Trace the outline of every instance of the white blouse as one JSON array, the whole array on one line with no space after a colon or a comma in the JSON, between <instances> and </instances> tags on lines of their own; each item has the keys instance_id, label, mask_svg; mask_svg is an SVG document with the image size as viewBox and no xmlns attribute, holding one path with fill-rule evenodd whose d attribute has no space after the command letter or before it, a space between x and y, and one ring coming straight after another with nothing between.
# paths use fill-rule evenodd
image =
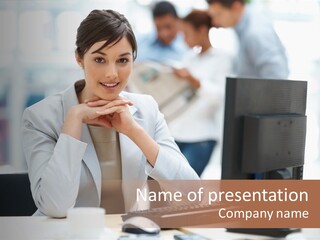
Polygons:
<instances>
[{"instance_id":1,"label":"white blouse","mask_svg":"<svg viewBox=\"0 0 320 240\"><path fill-rule=\"evenodd\" d=\"M183 142L193 142L211 140L220 140L222 133L223 108L224 104L225 86L225 79L231 70L231 56L222 50L213 48L211 48L203 53L199 54L192 51L184 58L184 67L188 69L192 75L200 81L201 85L196 93L196 97L190 104L187 109L169 124L170 129L175 140Z\"/></svg>"}]
</instances>

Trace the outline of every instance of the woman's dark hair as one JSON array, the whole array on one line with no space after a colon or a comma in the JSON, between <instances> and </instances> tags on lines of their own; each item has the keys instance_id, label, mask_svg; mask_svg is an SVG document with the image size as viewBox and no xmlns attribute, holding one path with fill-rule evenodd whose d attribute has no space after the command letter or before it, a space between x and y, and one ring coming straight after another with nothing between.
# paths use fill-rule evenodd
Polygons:
<instances>
[{"instance_id":1,"label":"woman's dark hair","mask_svg":"<svg viewBox=\"0 0 320 240\"><path fill-rule=\"evenodd\" d=\"M213 26L211 17L208 15L207 11L199 10L193 10L186 16L182 19L183 21L188 23L191 24L197 31L201 26L205 26L209 29Z\"/></svg>"},{"instance_id":2,"label":"woman's dark hair","mask_svg":"<svg viewBox=\"0 0 320 240\"><path fill-rule=\"evenodd\" d=\"M123 37L127 38L132 47L133 53L133 59L135 59L137 55L137 44L135 36L133 32L130 24L124 15L112 10L93 10L80 24L77 30L76 45L77 46L76 50L80 58L82 58L88 49L94 44L101 41L107 41L97 50L100 50L110 45L114 45L120 41Z\"/></svg>"}]
</instances>

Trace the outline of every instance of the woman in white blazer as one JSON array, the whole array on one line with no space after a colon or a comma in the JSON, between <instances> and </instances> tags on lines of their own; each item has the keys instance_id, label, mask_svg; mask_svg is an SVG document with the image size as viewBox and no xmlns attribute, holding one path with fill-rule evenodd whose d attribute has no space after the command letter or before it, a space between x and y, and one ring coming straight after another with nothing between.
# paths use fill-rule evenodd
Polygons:
<instances>
[{"instance_id":1,"label":"woman in white blazer","mask_svg":"<svg viewBox=\"0 0 320 240\"><path fill-rule=\"evenodd\" d=\"M68 209L74 207L87 206L96 207L100 206L101 196L101 171L97 154L87 125L93 125L113 129L117 132L120 146L122 173L122 179L126 181L135 180L141 180L146 181L149 176L156 180L171 179L199 179L179 150L170 134L163 116L159 111L156 102L149 96L124 92L136 55L137 46L134 34L128 21L123 15L111 10L93 10L81 23L78 29L76 42L77 48L75 52L77 62L84 70L85 79L79 81L64 91L41 101L28 108L24 112L22 122L23 149L27 162L32 193L35 203L38 208L37 215L42 214L54 217L65 217ZM140 206L128 196L134 194L135 190L128 187L123 190L126 210L134 210Z\"/></svg>"}]
</instances>

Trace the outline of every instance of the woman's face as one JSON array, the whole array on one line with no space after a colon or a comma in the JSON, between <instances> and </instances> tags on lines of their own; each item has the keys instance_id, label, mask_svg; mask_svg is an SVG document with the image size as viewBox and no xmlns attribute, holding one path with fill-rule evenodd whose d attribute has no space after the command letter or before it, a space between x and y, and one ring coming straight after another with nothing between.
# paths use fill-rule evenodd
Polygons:
<instances>
[{"instance_id":1,"label":"woman's face","mask_svg":"<svg viewBox=\"0 0 320 240\"><path fill-rule=\"evenodd\" d=\"M106 47L98 51L105 41L97 42L85 53L82 59L77 58L78 63L83 67L85 76L86 85L83 91L84 91L86 98L98 97L107 100L112 100L116 99L127 84L129 76L132 70L133 62L132 48L128 40L124 37L119 42L114 45Z\"/></svg>"},{"instance_id":2,"label":"woman's face","mask_svg":"<svg viewBox=\"0 0 320 240\"><path fill-rule=\"evenodd\" d=\"M184 39L187 45L192 48L193 47L197 46L199 43L199 35L195 28L189 23L187 22L183 22L183 25Z\"/></svg>"}]
</instances>

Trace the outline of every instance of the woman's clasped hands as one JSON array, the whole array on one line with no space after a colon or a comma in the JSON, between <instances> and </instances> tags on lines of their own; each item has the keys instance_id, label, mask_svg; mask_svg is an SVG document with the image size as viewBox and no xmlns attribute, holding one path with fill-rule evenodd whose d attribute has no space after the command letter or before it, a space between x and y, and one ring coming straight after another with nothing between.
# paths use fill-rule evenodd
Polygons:
<instances>
[{"instance_id":1,"label":"woman's clasped hands","mask_svg":"<svg viewBox=\"0 0 320 240\"><path fill-rule=\"evenodd\" d=\"M91 125L99 126L109 128L114 128L118 132L123 133L127 135L134 127L136 123L129 111L129 107L134 104L130 101L121 97L119 97L114 100L106 100L95 97L90 99L86 100L78 106L82 120L82 122Z\"/></svg>"}]
</instances>

